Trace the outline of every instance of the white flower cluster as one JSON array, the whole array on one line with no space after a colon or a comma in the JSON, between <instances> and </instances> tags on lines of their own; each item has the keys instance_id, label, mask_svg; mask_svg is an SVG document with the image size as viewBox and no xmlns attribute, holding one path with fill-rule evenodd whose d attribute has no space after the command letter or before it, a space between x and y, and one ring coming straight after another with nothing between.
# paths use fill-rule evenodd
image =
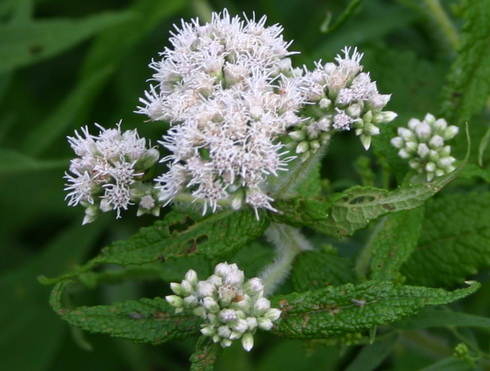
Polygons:
<instances>
[{"instance_id":1,"label":"white flower cluster","mask_svg":"<svg viewBox=\"0 0 490 371\"><path fill-rule=\"evenodd\" d=\"M100 131L98 136L91 135L87 127L81 128L82 134L75 132L75 137L68 137L69 143L78 157L71 160L69 170L71 174L65 172L66 185L65 190L69 192L66 198L69 198L68 205L73 206L80 204L86 208L83 224L92 222L100 212L115 210L119 219L121 209L127 209L129 204L139 204L138 214L151 213L158 216L161 205L157 193L152 186L143 182L146 171L154 165L159 159L159 151L154 148L147 148L145 139L138 136L136 130L121 132L120 121L115 129L106 129L96 124Z\"/></svg>"},{"instance_id":2,"label":"white flower cluster","mask_svg":"<svg viewBox=\"0 0 490 371\"><path fill-rule=\"evenodd\" d=\"M273 327L273 322L279 319L281 313L279 309L271 308L269 300L263 297L263 284L259 278L252 278L244 283L244 273L238 268L236 264L220 263L215 268L214 274L204 281L199 281L195 271L189 270L181 283L171 283L171 288L175 295L166 296L166 300L175 307L177 313L190 308L196 315L202 317L205 321L201 326L201 334L210 337L216 343L220 343L223 348L231 345L233 340L241 339L242 345L247 352L253 348L253 336L257 329L269 330Z\"/></svg>"},{"instance_id":3,"label":"white flower cluster","mask_svg":"<svg viewBox=\"0 0 490 371\"><path fill-rule=\"evenodd\" d=\"M379 124L390 122L398 115L394 112L382 110L390 99L391 95L383 95L379 93L375 82L371 81L369 73L361 72L363 67L360 63L363 55L355 49L351 52L351 47L346 47L343 51L343 55L337 55L335 63L315 63L316 67L313 71L307 71L301 79L301 84L309 104L303 114L310 118L289 134L295 140L299 142L296 148L296 153L303 153L303 160L316 151L320 146L328 141L332 133L336 131L344 131L354 129L366 150L370 147L372 136L380 133Z\"/></svg>"},{"instance_id":4,"label":"white flower cluster","mask_svg":"<svg viewBox=\"0 0 490 371\"><path fill-rule=\"evenodd\" d=\"M435 178L452 172L455 168L453 165L455 158L450 156L451 148L449 145L445 145L445 141L449 140L455 137L459 130L459 128L453 125L449 126L443 118L437 119L431 114L427 113L423 121L413 118L408 123L408 128L402 127L398 128L398 136L391 140L391 144L399 150L398 154L401 158L409 160L409 165L430 182Z\"/></svg>"},{"instance_id":5,"label":"white flower cluster","mask_svg":"<svg viewBox=\"0 0 490 371\"><path fill-rule=\"evenodd\" d=\"M275 211L270 202L265 183L266 177L287 169L286 163L293 158L285 158L284 144L274 140L300 121L296 113L303 103L303 96L289 77L292 73L287 43L282 38L280 26L264 27L265 16L257 22L233 17L225 10L220 14L214 13L211 22L200 27L197 19L189 23L182 22L182 26L170 40L174 49L167 48L162 54L164 58L150 65L157 72L153 75L156 85L151 87L137 112L148 115L151 120L168 121L172 126L160 143L172 153L163 159L167 163L170 171L156 179L159 184L162 200L170 201L183 190L197 199L205 200L204 213L208 206L215 210L220 200L238 209L245 202L255 209L266 208Z\"/></svg>"}]
</instances>

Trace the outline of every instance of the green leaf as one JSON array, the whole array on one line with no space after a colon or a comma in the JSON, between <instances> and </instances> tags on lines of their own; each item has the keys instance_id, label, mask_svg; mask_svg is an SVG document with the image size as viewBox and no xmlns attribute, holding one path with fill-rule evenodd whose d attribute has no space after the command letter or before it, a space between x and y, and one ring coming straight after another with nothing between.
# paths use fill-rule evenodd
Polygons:
<instances>
[{"instance_id":1,"label":"green leaf","mask_svg":"<svg viewBox=\"0 0 490 371\"><path fill-rule=\"evenodd\" d=\"M348 366L345 370L348 371L368 371L375 370L390 354L397 343L398 338L398 334L392 334L364 347L355 358Z\"/></svg>"},{"instance_id":2,"label":"green leaf","mask_svg":"<svg viewBox=\"0 0 490 371\"><path fill-rule=\"evenodd\" d=\"M36 155L40 153L44 150L56 139L61 136L80 113L94 98L96 92L113 72L113 67L108 67L107 69L98 71L80 83L67 97L61 104L54 113L34 128L24 140L24 150L28 153Z\"/></svg>"},{"instance_id":3,"label":"green leaf","mask_svg":"<svg viewBox=\"0 0 490 371\"><path fill-rule=\"evenodd\" d=\"M447 310L439 310L430 308L426 308L414 316L407 318L395 323L394 327L404 330L417 330L434 327L442 327L446 326L453 327L472 327L486 329L490 329L490 318L458 312L455 312Z\"/></svg>"},{"instance_id":4,"label":"green leaf","mask_svg":"<svg viewBox=\"0 0 490 371\"><path fill-rule=\"evenodd\" d=\"M0 24L0 59L2 62L0 65L0 73L10 72L15 69L29 65L59 54L71 48L104 29L119 23L128 21L131 17L131 13L106 13L91 16L81 20L67 19L58 19L40 20L33 22L24 22L5 24Z\"/></svg>"},{"instance_id":5,"label":"green leaf","mask_svg":"<svg viewBox=\"0 0 490 371\"><path fill-rule=\"evenodd\" d=\"M65 326L46 304L50 292L36 281L36 277L40 274L58 275L65 270L72 267L74 263L83 260L103 230L104 224L100 223L86 228L79 226L67 228L64 232L56 236L44 251L26 262L3 272L0 278L0 321L2 328L0 335L0 346L2 353L0 360L0 370L16 370L45 371L56 357L57 352L64 333Z\"/></svg>"},{"instance_id":6,"label":"green leaf","mask_svg":"<svg viewBox=\"0 0 490 371\"><path fill-rule=\"evenodd\" d=\"M371 268L371 279L380 281L395 280L399 277L399 270L401 266L410 256L417 244L418 239L424 214L424 207L419 207L414 209L402 211L398 213L387 215L381 227L372 238L367 248L372 251Z\"/></svg>"},{"instance_id":7,"label":"green leaf","mask_svg":"<svg viewBox=\"0 0 490 371\"><path fill-rule=\"evenodd\" d=\"M356 282L357 278L352 268L353 264L352 259L335 255L331 252L325 251L314 251L305 251L296 258L291 276L295 291L300 292L313 290L323 288L327 286L337 286L342 284Z\"/></svg>"},{"instance_id":8,"label":"green leaf","mask_svg":"<svg viewBox=\"0 0 490 371\"><path fill-rule=\"evenodd\" d=\"M164 298L144 298L137 301L127 301L111 305L81 306L71 310L62 306L62 295L65 288L71 281L64 281L54 286L50 299L50 303L54 310L65 320L71 324L89 332L107 334L111 336L127 339L135 342L157 344L173 340L182 340L199 333L200 323L202 319L190 313L175 314L175 310Z\"/></svg>"},{"instance_id":9,"label":"green leaf","mask_svg":"<svg viewBox=\"0 0 490 371\"><path fill-rule=\"evenodd\" d=\"M209 337L201 336L196 346L195 353L190 357L191 365L191 371L214 371L214 365L218 357L222 352L222 347L217 343L213 343Z\"/></svg>"},{"instance_id":10,"label":"green leaf","mask_svg":"<svg viewBox=\"0 0 490 371\"><path fill-rule=\"evenodd\" d=\"M280 308L282 312L281 319L271 331L276 335L289 338L322 338L345 333L357 332L392 322L416 313L423 308L429 305L440 305L449 303L462 298L474 292L481 286L474 282L470 287L449 292L441 289L411 286L395 286L390 282L368 281L358 285L348 284L337 287L332 287L304 293L293 293L288 295L272 297L273 306Z\"/></svg>"},{"instance_id":11,"label":"green leaf","mask_svg":"<svg viewBox=\"0 0 490 371\"><path fill-rule=\"evenodd\" d=\"M464 361L454 357L449 357L441 360L435 363L428 367L421 369L421 371L475 371L475 366L471 365Z\"/></svg>"},{"instance_id":12,"label":"green leaf","mask_svg":"<svg viewBox=\"0 0 490 371\"><path fill-rule=\"evenodd\" d=\"M356 231L365 227L372 221L386 214L399 211L412 209L421 205L429 198L438 192L441 188L458 175L462 168L462 166L452 173L436 179L434 182L404 186L392 191L371 187L365 187L355 186L343 192L331 195L324 200L297 198L276 201L275 205L281 212L270 216L276 221L297 226L308 226L319 232L338 238L351 235Z\"/></svg>"},{"instance_id":13,"label":"green leaf","mask_svg":"<svg viewBox=\"0 0 490 371\"><path fill-rule=\"evenodd\" d=\"M464 194L446 194L426 205L426 214L417 248L408 261L402 266L401 273L405 275L410 283L427 286L444 286L463 282L468 276L476 274L480 269L490 265L490 192L475 192Z\"/></svg>"},{"instance_id":14,"label":"green leaf","mask_svg":"<svg viewBox=\"0 0 490 371\"><path fill-rule=\"evenodd\" d=\"M124 266L150 263L178 257L201 254L209 259L216 258L222 258L228 256L247 243L261 236L268 225L268 221L264 218L256 220L255 215L250 209L240 211L225 211L204 217L197 218L181 212L173 211L166 215L164 220L156 222L153 226L142 229L128 240L116 242L112 245L103 249L99 255L83 266L78 268L67 274L54 279L43 278L42 282L46 284L52 284L88 271L100 264L116 264Z\"/></svg>"},{"instance_id":15,"label":"green leaf","mask_svg":"<svg viewBox=\"0 0 490 371\"><path fill-rule=\"evenodd\" d=\"M5 149L0 148L0 174L9 174L21 172L27 172L66 168L70 160L40 160L20 153L13 150Z\"/></svg>"},{"instance_id":16,"label":"green leaf","mask_svg":"<svg viewBox=\"0 0 490 371\"><path fill-rule=\"evenodd\" d=\"M490 29L488 25L490 17L490 3L486 0L464 0L461 6L464 18L464 24L462 30L461 44L456 61L453 63L451 71L448 77L448 83L443 93L442 115L451 123L460 125L467 121L475 114L482 110L490 92L490 50L488 46L490 42Z\"/></svg>"}]
</instances>

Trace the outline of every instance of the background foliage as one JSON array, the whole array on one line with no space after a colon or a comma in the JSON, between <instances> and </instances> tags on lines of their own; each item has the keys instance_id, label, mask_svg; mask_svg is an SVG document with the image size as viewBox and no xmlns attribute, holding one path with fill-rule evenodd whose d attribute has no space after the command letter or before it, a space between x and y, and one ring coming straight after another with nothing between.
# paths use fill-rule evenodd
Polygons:
<instances>
[{"instance_id":1,"label":"background foliage","mask_svg":"<svg viewBox=\"0 0 490 371\"><path fill-rule=\"evenodd\" d=\"M373 144L377 157L364 153L352 135L337 136L322 165L322 174L330 180L322 186L325 193L346 191L324 202L286 203L279 205L298 225L314 223L315 229L341 240L310 234L318 250L301 255L279 294L316 289L316 293L300 297L306 308L296 307L274 334L292 337L299 321L310 312L309 302L330 305L320 300L343 293L343 301L383 294L386 300L373 305L373 312L396 318L396 311L415 313L415 298L406 307L393 308L399 297L432 299L431 304L445 304L472 291L439 291L459 289L464 279L475 279L483 284L476 293L450 306L427 309L394 324L396 332L379 328L374 345L364 346L373 335L355 327L339 337L304 342L260 334L250 355L236 345L222 352L216 370L274 370L349 369L434 370L488 368L489 340L490 195L489 190L488 112L483 111L490 88L490 7L488 0L442 2L449 19L436 12L439 1L409 0L330 1L307 0L220 1L148 0L66 2L57 0L4 0L0 2L0 223L1 236L0 317L0 370L186 370L197 338L154 346L85 333L61 320L48 305L50 288L38 284L37 276L55 277L70 271L80 274L78 284L68 286L66 296L52 296L54 308L79 305L97 317L107 315L100 305L149 298L127 309L122 304L116 309L132 318L145 315L149 307L167 305L149 299L170 293L166 281L181 281L184 272L192 266L204 278L219 257L233 257L251 278L273 258L273 252L260 237L268 219L254 224L246 212L198 222L198 227L187 232L186 216L173 212L152 228L162 233L155 237L151 228L132 237L135 246L144 246L134 254L146 269L135 266L120 270L115 265L125 260L132 250L113 241L124 240L155 221L153 217L134 218L131 211L118 221L105 216L90 226L81 226L83 210L65 207L62 177L72 153L64 138L81 126L97 122L107 127L123 119L123 128L137 128L144 136L158 138L165 128L144 123L142 117L133 113L152 73L147 65L165 46L173 23L227 7L231 13L266 14L270 22L283 24L286 39L294 41L291 49L301 51L294 62L310 64L315 59L331 60L345 45L357 45L365 55L363 62L382 93L393 93L389 108L400 115ZM407 168L387 142L410 117L422 118L426 112L442 115L452 124L461 126L469 120L472 147L468 163L458 178L422 207L404 211L407 200L421 204L436 193L425 186L403 191L383 191L401 183ZM352 212L351 200L382 199L383 203L359 203L368 219L386 214L386 204L399 209L365 231L366 219L350 221L342 230L329 219ZM233 227L244 223L251 228L232 235L218 235L208 228L211 223ZM169 263L158 264L153 261L162 252L157 243L166 237L165 255L187 256ZM452 152L462 161L468 146L462 134ZM343 311L347 319L371 308L363 304ZM330 217L319 221L319 208L336 205ZM207 254L187 254L196 241ZM74 323L81 317L73 310L62 314ZM388 241L398 241L398 252L384 249ZM366 276L381 283L376 287L360 283ZM149 329L147 342L159 343L158 336ZM108 255L83 264L96 256L104 245ZM363 251L374 251L371 261L363 261ZM180 328L173 339L187 338L188 334ZM295 301L294 294L274 299ZM356 184L372 187L345 189ZM325 33L325 21L331 16L331 21ZM401 290L392 283L406 283ZM301 337L314 339L304 330ZM172 222L182 226L174 231ZM99 270L103 264L113 269Z\"/></svg>"}]
</instances>

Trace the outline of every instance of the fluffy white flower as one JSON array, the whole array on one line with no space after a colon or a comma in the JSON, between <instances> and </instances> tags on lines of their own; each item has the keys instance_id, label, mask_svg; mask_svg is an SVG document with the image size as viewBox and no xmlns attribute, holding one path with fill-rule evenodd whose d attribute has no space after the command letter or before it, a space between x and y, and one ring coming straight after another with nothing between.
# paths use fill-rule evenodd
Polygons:
<instances>
[{"instance_id":1,"label":"fluffy white flower","mask_svg":"<svg viewBox=\"0 0 490 371\"><path fill-rule=\"evenodd\" d=\"M74 137L68 137L69 143L78 157L72 160L69 169L70 173L65 174L68 205L73 206L80 204L86 207L85 224L94 220L98 212L104 212L115 210L119 219L121 210L125 210L134 203L140 203L139 214L146 212L157 213L160 206L156 192L152 187L141 182L145 172L158 161L159 155L155 149L146 147L146 139L140 138L136 130L121 132L120 121L115 128L106 129L96 124L99 129L99 135L91 135L87 127L82 128L80 135L76 130Z\"/></svg>"},{"instance_id":2,"label":"fluffy white flower","mask_svg":"<svg viewBox=\"0 0 490 371\"><path fill-rule=\"evenodd\" d=\"M209 207L214 212L220 203L233 203L236 208L243 204L236 197L237 192L253 189L252 195L264 194L261 199L250 196L241 200L255 208L267 208L273 211L267 191L266 180L268 176L277 176L279 172L287 170L287 164L292 158L286 158L287 151L277 138L300 121L298 112L304 102L304 96L293 76L288 48L289 44L282 39L282 28L278 25L265 27L266 17L257 20L233 17L225 10L221 13L214 13L210 23L200 25L197 19L187 22L183 21L170 38L172 46L161 53L162 59L149 64L155 71L153 77L154 83L140 100L142 105L137 112L147 115L153 120L168 121L172 126L160 143L171 153L164 160L168 167L168 172L157 178L161 192L160 199L164 202L169 202L180 193L185 192L202 201L204 214Z\"/></svg>"}]
</instances>

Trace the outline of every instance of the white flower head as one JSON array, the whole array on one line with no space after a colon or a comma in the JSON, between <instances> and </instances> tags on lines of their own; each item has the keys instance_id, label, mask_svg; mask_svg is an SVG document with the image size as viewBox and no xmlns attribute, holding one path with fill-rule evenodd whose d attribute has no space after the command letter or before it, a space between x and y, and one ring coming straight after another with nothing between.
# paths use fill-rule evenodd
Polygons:
<instances>
[{"instance_id":1,"label":"white flower head","mask_svg":"<svg viewBox=\"0 0 490 371\"><path fill-rule=\"evenodd\" d=\"M284 157L288 152L278 138L286 133L287 129L300 121L298 113L304 102L304 97L292 72L289 45L282 37L282 29L279 25L265 26L266 19L233 17L225 10L220 13L213 13L211 22L201 25L197 19L182 23L172 34L170 41L173 46L162 51L162 60L154 61L149 65L155 70L153 77L154 83L140 100L143 104L137 112L149 116L151 120L169 121L171 127L160 143L171 153L165 159L169 171L156 179L162 202L171 202L180 192L188 193L202 204L204 214L208 208L214 211L222 204L231 204L238 189L266 189L266 178L287 170L287 163L292 159ZM264 193L263 199L259 202L256 196L240 199L253 207L274 210L270 204L271 198ZM242 203L235 200L234 207L240 207Z\"/></svg>"},{"instance_id":2,"label":"white flower head","mask_svg":"<svg viewBox=\"0 0 490 371\"><path fill-rule=\"evenodd\" d=\"M155 205L156 200L145 197L152 193L152 187L142 182L145 172L158 161L158 152L153 148L148 148L144 138L140 138L136 130L121 132L120 121L115 128L107 129L97 124L99 135L91 135L87 127L82 128L82 135L75 131L75 137L68 137L69 143L78 157L70 161L69 173L64 174L67 182L65 189L69 192L67 196L69 206L75 206L81 204L86 207L86 217L83 223L93 221L98 212L105 212L115 210L119 219L121 210L125 210L134 203L140 202L139 214L144 213L144 209L154 214L158 212L160 205Z\"/></svg>"}]
</instances>

